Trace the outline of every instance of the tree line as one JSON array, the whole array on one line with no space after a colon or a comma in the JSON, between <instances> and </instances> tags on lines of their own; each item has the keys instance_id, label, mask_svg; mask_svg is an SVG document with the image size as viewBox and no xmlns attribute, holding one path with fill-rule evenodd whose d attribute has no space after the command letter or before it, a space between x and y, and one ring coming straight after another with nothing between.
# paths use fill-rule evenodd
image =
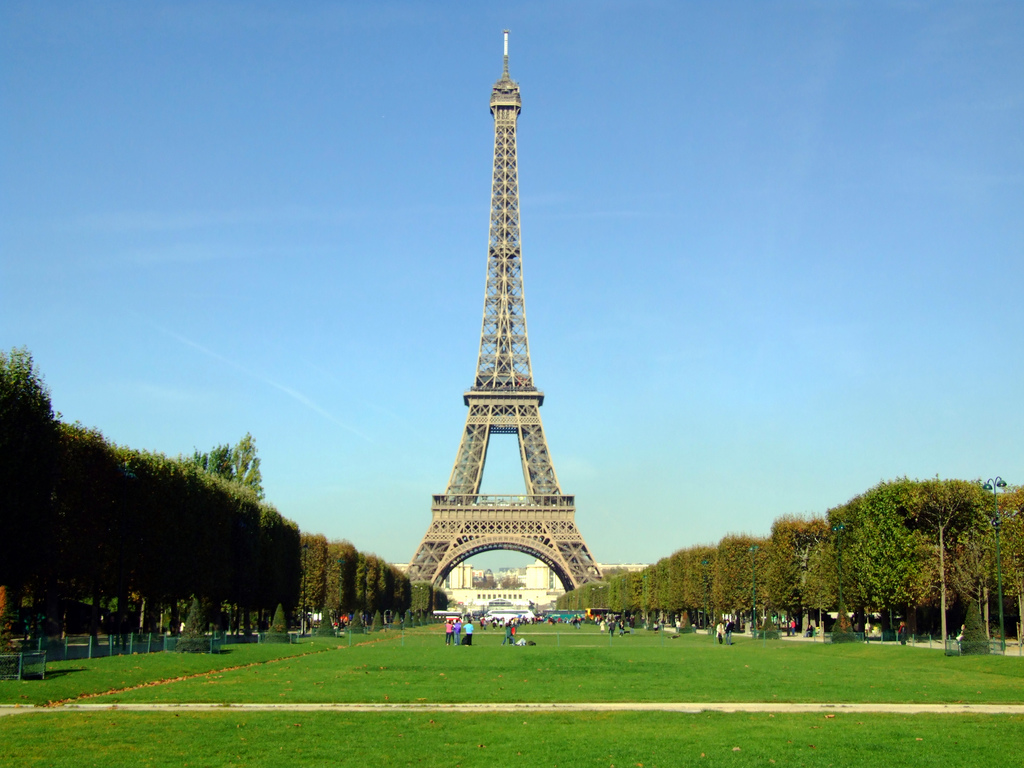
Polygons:
<instances>
[{"instance_id":1,"label":"tree line","mask_svg":"<svg viewBox=\"0 0 1024 768\"><path fill-rule=\"evenodd\" d=\"M331 541L320 533L303 533L301 537L301 577L298 608L305 613L321 613L325 620L342 615L367 618L377 613L400 618L410 611L422 618L428 616L432 610L446 608L446 594L426 582L411 582L403 572L375 554L360 552L348 541Z\"/></svg>"},{"instance_id":2,"label":"tree line","mask_svg":"<svg viewBox=\"0 0 1024 768\"><path fill-rule=\"evenodd\" d=\"M36 630L53 637L71 626L94 633L104 630L115 632L178 630L183 606L198 598L208 619L223 628L244 631L267 625L278 604L293 613L305 604L334 612L430 610L439 599L430 585L410 585L405 576L374 555L360 553L349 542L329 542L321 535L304 534L263 498L259 461L251 434L237 444L177 458L115 445L96 430L62 422L53 411L48 391L27 349L0 352L0 583L9 595L8 604L26 609Z\"/></svg>"},{"instance_id":3,"label":"tree line","mask_svg":"<svg viewBox=\"0 0 1024 768\"><path fill-rule=\"evenodd\" d=\"M1006 606L1019 617L1024 613L1024 486L1010 487L996 496L979 481L898 479L883 482L821 516L784 516L774 521L768 536L729 534L715 544L681 549L638 572L621 573L564 594L557 603L561 609L599 608L661 617L684 616L686 621L702 624L724 615L749 615L756 605L758 620L796 618L804 628L810 620L820 622L826 612L852 613L861 626L869 614L879 614L884 629L897 619L907 622L910 632L919 631L918 620L948 636L947 615L955 605L961 616L972 600L996 626L997 561L995 520L999 521L1001 573Z\"/></svg>"}]
</instances>

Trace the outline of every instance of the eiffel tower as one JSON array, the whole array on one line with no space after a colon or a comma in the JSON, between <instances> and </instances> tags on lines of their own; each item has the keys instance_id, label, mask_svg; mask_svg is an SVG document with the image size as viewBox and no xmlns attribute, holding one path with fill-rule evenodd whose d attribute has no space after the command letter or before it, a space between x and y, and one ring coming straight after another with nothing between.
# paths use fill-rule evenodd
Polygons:
<instances>
[{"instance_id":1,"label":"eiffel tower","mask_svg":"<svg viewBox=\"0 0 1024 768\"><path fill-rule=\"evenodd\" d=\"M504 64L501 78L494 84L489 106L495 123L494 156L486 285L480 348L474 385L463 395L469 413L446 493L433 496L432 521L411 562L407 573L411 581L429 581L439 586L453 567L475 555L488 550L514 550L532 555L550 567L567 591L600 577L600 572L575 523L575 498L561 492L543 430L539 409L545 397L534 385L528 345L521 258L516 129L521 102L518 84L510 78L508 67L508 30L504 31ZM489 439L492 434L517 434L526 489L525 495L483 495L479 494Z\"/></svg>"}]
</instances>

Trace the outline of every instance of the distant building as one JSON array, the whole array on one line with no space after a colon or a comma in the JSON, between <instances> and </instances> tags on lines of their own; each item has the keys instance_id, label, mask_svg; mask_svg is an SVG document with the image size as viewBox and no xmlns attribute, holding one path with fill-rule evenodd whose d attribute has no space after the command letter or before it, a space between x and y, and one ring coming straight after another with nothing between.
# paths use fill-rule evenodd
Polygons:
<instances>
[{"instance_id":1,"label":"distant building","mask_svg":"<svg viewBox=\"0 0 1024 768\"><path fill-rule=\"evenodd\" d=\"M531 565L520 568L499 569L493 576L493 581L497 586L486 588L480 585L486 572L475 568L467 561L453 568L444 581L443 588L448 596L450 606L458 606L467 612L485 612L492 601L509 601L516 606L530 606L538 610L552 609L555 602L565 591L552 570L538 559ZM649 565L644 563L600 564L601 572L641 571ZM519 587L505 589L500 586L505 576L518 576Z\"/></svg>"}]
</instances>

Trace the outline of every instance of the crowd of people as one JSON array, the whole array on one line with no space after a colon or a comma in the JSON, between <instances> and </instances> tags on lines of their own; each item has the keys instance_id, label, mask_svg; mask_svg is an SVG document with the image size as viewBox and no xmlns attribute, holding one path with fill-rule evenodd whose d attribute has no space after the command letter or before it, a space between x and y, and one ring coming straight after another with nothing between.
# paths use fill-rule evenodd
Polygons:
<instances>
[{"instance_id":1,"label":"crowd of people","mask_svg":"<svg viewBox=\"0 0 1024 768\"><path fill-rule=\"evenodd\" d=\"M464 619L460 617L448 617L445 622L445 644L457 646L471 646L476 625L471 617ZM516 636L517 628L524 623L535 623L536 619L532 620L520 617L511 617L507 618L493 617L489 620L484 617L479 620L479 630L486 630L489 623L491 629L505 628L505 637L501 645L527 645L526 641L521 639L517 641Z\"/></svg>"}]
</instances>

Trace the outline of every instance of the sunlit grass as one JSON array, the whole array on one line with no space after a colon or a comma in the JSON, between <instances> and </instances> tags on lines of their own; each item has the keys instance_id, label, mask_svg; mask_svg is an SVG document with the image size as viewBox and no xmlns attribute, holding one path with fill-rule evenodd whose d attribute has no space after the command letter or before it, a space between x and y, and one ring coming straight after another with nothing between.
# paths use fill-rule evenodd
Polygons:
<instances>
[{"instance_id":1,"label":"sunlit grass","mask_svg":"<svg viewBox=\"0 0 1024 768\"><path fill-rule=\"evenodd\" d=\"M813 715L634 713L512 714L394 713L266 713L229 712L164 714L103 712L90 714L46 713L4 718L0 726L0 764L7 766L236 766L406 766L602 766L830 766L875 765L916 766L1000 766L1016 764L1024 734L1024 718L1018 716L837 714L833 716Z\"/></svg>"},{"instance_id":2,"label":"sunlit grass","mask_svg":"<svg viewBox=\"0 0 1024 768\"><path fill-rule=\"evenodd\" d=\"M308 642L298 645L276 644L243 644L227 646L220 654L182 654L167 652L48 663L46 680L0 681L0 703L15 704L42 704L67 700L109 691L117 690L226 669L262 664L291 656L314 653L337 647L338 643Z\"/></svg>"},{"instance_id":3,"label":"sunlit grass","mask_svg":"<svg viewBox=\"0 0 1024 768\"><path fill-rule=\"evenodd\" d=\"M946 657L940 653L900 646L832 645L775 641L764 644L740 638L732 647L720 646L702 634L663 640L649 632L611 640L594 630L542 631L533 628L520 634L538 644L527 647L501 647L502 632L479 632L472 647L447 647L435 628L422 628L402 634L358 636L350 648L345 641L328 652L248 666L161 685L140 687L99 697L96 702L268 702L272 703L343 702L605 702L628 701L706 702L710 701L952 703L1024 702L1024 661L1010 657ZM112 679L100 659L95 670L98 680L87 679L94 671L79 673L89 690L98 691ZM173 678L161 664L159 675Z\"/></svg>"}]
</instances>

